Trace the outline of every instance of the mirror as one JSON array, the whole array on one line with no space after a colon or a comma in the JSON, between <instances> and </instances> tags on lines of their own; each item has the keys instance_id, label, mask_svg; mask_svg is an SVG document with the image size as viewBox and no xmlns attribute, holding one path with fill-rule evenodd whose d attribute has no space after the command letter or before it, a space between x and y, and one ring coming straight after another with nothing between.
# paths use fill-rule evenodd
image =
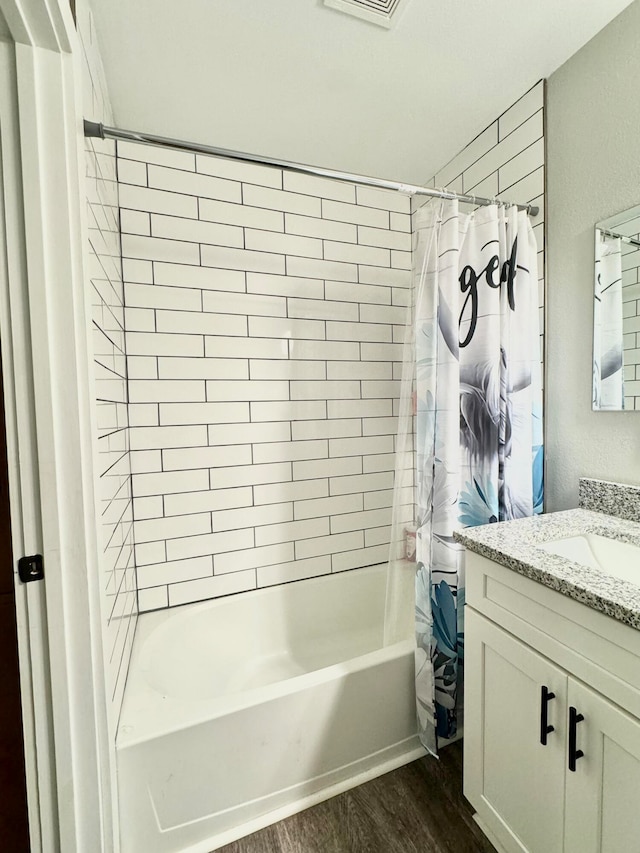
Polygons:
<instances>
[{"instance_id":1,"label":"mirror","mask_svg":"<svg viewBox=\"0 0 640 853\"><path fill-rule=\"evenodd\" d=\"M594 326L593 369L593 409L597 411L640 411L640 204L600 222L595 227Z\"/></svg>"}]
</instances>

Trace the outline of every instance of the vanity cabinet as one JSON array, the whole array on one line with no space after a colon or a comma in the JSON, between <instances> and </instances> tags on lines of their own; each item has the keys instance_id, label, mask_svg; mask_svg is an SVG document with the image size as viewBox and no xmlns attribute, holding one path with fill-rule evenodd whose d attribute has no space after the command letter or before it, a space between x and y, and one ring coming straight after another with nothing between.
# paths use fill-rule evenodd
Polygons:
<instances>
[{"instance_id":1,"label":"vanity cabinet","mask_svg":"<svg viewBox=\"0 0 640 853\"><path fill-rule=\"evenodd\" d=\"M477 811L476 819L499 851L537 853L627 853L640 848L640 632L471 552L467 552L467 604L465 612L465 724L464 793Z\"/></svg>"}]
</instances>

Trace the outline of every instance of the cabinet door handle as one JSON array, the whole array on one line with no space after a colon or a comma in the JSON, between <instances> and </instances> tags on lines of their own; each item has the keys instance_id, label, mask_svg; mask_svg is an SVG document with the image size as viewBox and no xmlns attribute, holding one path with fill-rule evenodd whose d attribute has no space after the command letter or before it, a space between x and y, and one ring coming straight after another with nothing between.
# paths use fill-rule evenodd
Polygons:
<instances>
[{"instance_id":1,"label":"cabinet door handle","mask_svg":"<svg viewBox=\"0 0 640 853\"><path fill-rule=\"evenodd\" d=\"M544 684L541 689L540 729L540 742L543 746L547 746L547 735L554 731L554 726L548 724L548 703L555 698L555 694L549 690Z\"/></svg>"},{"instance_id":2,"label":"cabinet door handle","mask_svg":"<svg viewBox=\"0 0 640 853\"><path fill-rule=\"evenodd\" d=\"M576 770L576 761L585 755L582 750L577 749L577 723L584 721L584 716L578 713L576 707L570 706L569 711L569 733L568 756L568 769L574 773Z\"/></svg>"}]
</instances>

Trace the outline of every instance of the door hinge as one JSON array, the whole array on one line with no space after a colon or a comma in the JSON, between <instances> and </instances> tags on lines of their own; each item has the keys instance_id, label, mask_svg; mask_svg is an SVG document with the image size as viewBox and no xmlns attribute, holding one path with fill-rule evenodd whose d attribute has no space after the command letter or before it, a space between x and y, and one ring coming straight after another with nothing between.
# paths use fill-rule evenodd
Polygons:
<instances>
[{"instance_id":1,"label":"door hinge","mask_svg":"<svg viewBox=\"0 0 640 853\"><path fill-rule=\"evenodd\" d=\"M37 553L36 555L20 558L18 562L18 571L20 579L23 583L40 580L44 578L43 556Z\"/></svg>"}]
</instances>

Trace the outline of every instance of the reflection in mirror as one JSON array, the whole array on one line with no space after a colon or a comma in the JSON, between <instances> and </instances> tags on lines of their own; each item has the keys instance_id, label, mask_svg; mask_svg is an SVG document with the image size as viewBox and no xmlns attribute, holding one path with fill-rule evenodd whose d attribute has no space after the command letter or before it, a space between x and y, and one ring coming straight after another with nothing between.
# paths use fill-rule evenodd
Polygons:
<instances>
[{"instance_id":1,"label":"reflection in mirror","mask_svg":"<svg viewBox=\"0 0 640 853\"><path fill-rule=\"evenodd\" d=\"M594 343L593 357L593 409L601 411L640 410L640 205L599 222L595 227Z\"/></svg>"}]
</instances>

